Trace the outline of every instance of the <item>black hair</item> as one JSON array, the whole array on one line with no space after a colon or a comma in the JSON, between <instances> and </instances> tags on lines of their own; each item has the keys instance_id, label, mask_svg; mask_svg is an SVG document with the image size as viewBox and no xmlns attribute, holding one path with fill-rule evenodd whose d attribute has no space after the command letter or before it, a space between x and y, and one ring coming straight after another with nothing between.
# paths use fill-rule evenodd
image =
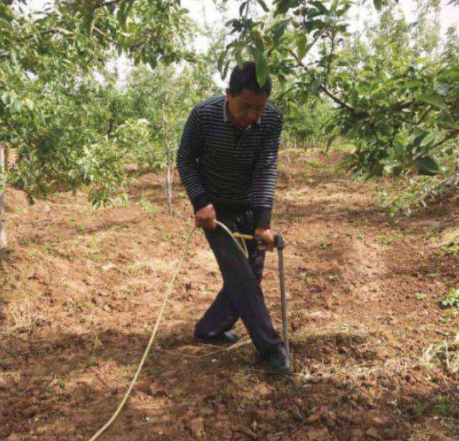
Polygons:
<instances>
[{"instance_id":1,"label":"black hair","mask_svg":"<svg viewBox=\"0 0 459 441\"><path fill-rule=\"evenodd\" d=\"M235 96L241 93L245 89L252 91L259 94L264 92L269 98L272 88L272 82L268 75L264 85L260 88L256 75L256 64L253 62L245 62L242 67L236 66L232 72L230 78L229 87L231 95Z\"/></svg>"}]
</instances>

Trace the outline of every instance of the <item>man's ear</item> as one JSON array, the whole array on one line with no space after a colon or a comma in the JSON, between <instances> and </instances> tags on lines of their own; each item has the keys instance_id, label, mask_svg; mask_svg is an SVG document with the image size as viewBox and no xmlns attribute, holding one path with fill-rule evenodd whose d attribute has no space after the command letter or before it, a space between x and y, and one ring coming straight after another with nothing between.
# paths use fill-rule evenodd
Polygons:
<instances>
[{"instance_id":1,"label":"man's ear","mask_svg":"<svg viewBox=\"0 0 459 441\"><path fill-rule=\"evenodd\" d=\"M227 99L231 99L232 97L231 91L228 87L226 90L226 95Z\"/></svg>"}]
</instances>

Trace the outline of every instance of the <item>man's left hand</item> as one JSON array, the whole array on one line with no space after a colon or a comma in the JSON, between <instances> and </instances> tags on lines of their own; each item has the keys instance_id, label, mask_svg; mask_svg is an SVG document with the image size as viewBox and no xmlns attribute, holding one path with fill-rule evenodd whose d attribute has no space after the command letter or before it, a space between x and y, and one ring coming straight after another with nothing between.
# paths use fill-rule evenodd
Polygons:
<instances>
[{"instance_id":1,"label":"man's left hand","mask_svg":"<svg viewBox=\"0 0 459 441\"><path fill-rule=\"evenodd\" d=\"M255 231L255 236L260 237L258 238L262 239L262 243L259 243L258 248L259 250L266 251L271 251L275 248L274 247L275 236L271 229L259 228L258 227Z\"/></svg>"}]
</instances>

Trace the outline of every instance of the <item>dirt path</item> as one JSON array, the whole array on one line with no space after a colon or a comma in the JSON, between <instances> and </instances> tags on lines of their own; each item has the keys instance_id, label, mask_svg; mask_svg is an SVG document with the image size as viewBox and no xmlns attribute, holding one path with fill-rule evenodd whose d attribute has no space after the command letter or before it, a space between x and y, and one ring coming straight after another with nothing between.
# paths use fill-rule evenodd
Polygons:
<instances>
[{"instance_id":1,"label":"dirt path","mask_svg":"<svg viewBox=\"0 0 459 441\"><path fill-rule=\"evenodd\" d=\"M282 161L274 224L287 240L286 262L291 332L296 374L288 379L268 376L256 362L250 342L235 349L198 345L192 340L193 324L212 300L221 283L218 268L201 234L195 236L189 257L175 288L155 348L124 411L103 440L300 440L458 440L459 378L441 367L429 368L425 350L430 344L455 338L458 316L437 306L450 287L458 287L458 256L440 253L433 238L457 224L457 199L445 201L419 216L392 220L374 204L374 190L383 183L361 183L333 170L339 154L327 158L317 152L293 156L291 164ZM129 209L105 209L93 214L84 194L61 194L51 201L28 207L19 191L7 190L10 247L2 266L2 363L0 373L0 440L87 440L111 415L123 395L148 340L165 287L192 226L190 207L182 190L177 191L175 219L168 216L163 195L153 175L142 176L132 190ZM268 257L263 287L277 327L281 329L276 255Z\"/></svg>"}]
</instances>

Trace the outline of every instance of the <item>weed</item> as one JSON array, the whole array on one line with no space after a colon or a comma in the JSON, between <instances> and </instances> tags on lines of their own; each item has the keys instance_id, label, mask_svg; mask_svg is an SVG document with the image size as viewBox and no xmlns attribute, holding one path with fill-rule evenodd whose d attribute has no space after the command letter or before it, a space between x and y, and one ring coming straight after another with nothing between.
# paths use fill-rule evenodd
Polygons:
<instances>
[{"instance_id":1,"label":"weed","mask_svg":"<svg viewBox=\"0 0 459 441\"><path fill-rule=\"evenodd\" d=\"M441 246L440 249L444 254L459 254L459 240L456 240L447 245Z\"/></svg>"},{"instance_id":2,"label":"weed","mask_svg":"<svg viewBox=\"0 0 459 441\"><path fill-rule=\"evenodd\" d=\"M459 308L459 288L451 288L448 292L448 293L444 298L444 299L440 301L440 304L445 307L452 307Z\"/></svg>"},{"instance_id":3,"label":"weed","mask_svg":"<svg viewBox=\"0 0 459 441\"><path fill-rule=\"evenodd\" d=\"M21 207L15 207L14 209L14 213L22 215L24 215L28 214L28 209Z\"/></svg>"},{"instance_id":4,"label":"weed","mask_svg":"<svg viewBox=\"0 0 459 441\"><path fill-rule=\"evenodd\" d=\"M150 214L155 214L158 212L158 208L149 201L148 200L143 198L143 199L140 200L139 204L143 211Z\"/></svg>"},{"instance_id":5,"label":"weed","mask_svg":"<svg viewBox=\"0 0 459 441\"><path fill-rule=\"evenodd\" d=\"M420 402L416 404L415 411L417 417L420 417L424 415L426 411L427 407L427 404L424 402Z\"/></svg>"},{"instance_id":6,"label":"weed","mask_svg":"<svg viewBox=\"0 0 459 441\"><path fill-rule=\"evenodd\" d=\"M459 334L457 334L453 342L444 341L437 344L432 344L425 349L421 360L421 364L428 368L433 368L438 364L443 365L445 369L453 374L459 372Z\"/></svg>"},{"instance_id":7,"label":"weed","mask_svg":"<svg viewBox=\"0 0 459 441\"><path fill-rule=\"evenodd\" d=\"M392 192L384 191L379 193L379 199L381 206L393 216L397 214L402 214L407 216L411 216L416 208L423 206L426 207L428 203L434 201L442 191L444 182L435 176L421 176L407 180L404 190Z\"/></svg>"},{"instance_id":8,"label":"weed","mask_svg":"<svg viewBox=\"0 0 459 441\"><path fill-rule=\"evenodd\" d=\"M448 397L444 396L437 396L435 399L435 404L433 410L434 413L440 415L444 417L449 417L453 414L454 410L453 411L454 406L450 401Z\"/></svg>"},{"instance_id":9,"label":"weed","mask_svg":"<svg viewBox=\"0 0 459 441\"><path fill-rule=\"evenodd\" d=\"M29 236L24 236L18 241L23 245L29 246L32 245L33 241L31 237Z\"/></svg>"},{"instance_id":10,"label":"weed","mask_svg":"<svg viewBox=\"0 0 459 441\"><path fill-rule=\"evenodd\" d=\"M382 244L385 245L389 245L395 242L403 239L406 237L405 233L401 232L395 232L394 234L386 235L382 235L378 237L378 241Z\"/></svg>"},{"instance_id":11,"label":"weed","mask_svg":"<svg viewBox=\"0 0 459 441\"><path fill-rule=\"evenodd\" d=\"M86 227L83 225L78 225L76 228L77 235L78 234L86 234Z\"/></svg>"}]
</instances>

